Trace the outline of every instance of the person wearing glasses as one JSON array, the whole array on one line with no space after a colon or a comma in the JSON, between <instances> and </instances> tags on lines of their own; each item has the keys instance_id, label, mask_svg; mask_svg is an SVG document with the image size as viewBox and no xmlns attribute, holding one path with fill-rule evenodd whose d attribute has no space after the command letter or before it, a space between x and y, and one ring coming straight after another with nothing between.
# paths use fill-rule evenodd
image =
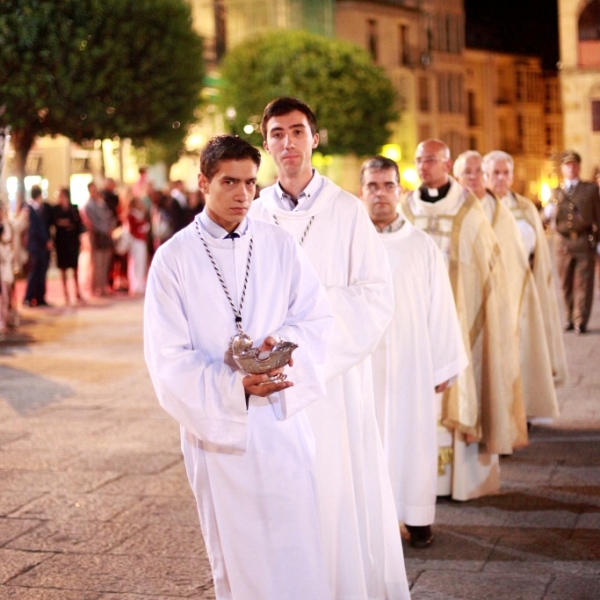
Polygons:
<instances>
[{"instance_id":1,"label":"person wearing glasses","mask_svg":"<svg viewBox=\"0 0 600 600\"><path fill-rule=\"evenodd\" d=\"M404 523L411 546L415 548L428 548L433 542L432 525L435 519L438 469L438 453L436 423L436 394L451 386L468 362L461 333L451 286L442 254L431 237L413 226L397 208L401 192L398 166L392 159L376 155L363 163L360 173L361 198L386 250L392 272L395 300L394 316L372 356L377 419L384 446L396 507L398 521Z\"/></svg>"},{"instance_id":2,"label":"person wearing glasses","mask_svg":"<svg viewBox=\"0 0 600 600\"><path fill-rule=\"evenodd\" d=\"M438 495L451 495L454 500L467 500L499 491L499 455L512 454L514 448L527 444L527 427L520 380L517 337L511 316L508 280L497 239L480 203L474 195L450 176L452 162L448 146L440 140L429 139L418 144L415 161L422 185L405 197L402 207L406 217L418 228L426 232L433 238L445 257L470 365L459 375L457 383L445 391L439 399L439 416L438 439L441 474L438 479Z\"/></svg>"}]
</instances>

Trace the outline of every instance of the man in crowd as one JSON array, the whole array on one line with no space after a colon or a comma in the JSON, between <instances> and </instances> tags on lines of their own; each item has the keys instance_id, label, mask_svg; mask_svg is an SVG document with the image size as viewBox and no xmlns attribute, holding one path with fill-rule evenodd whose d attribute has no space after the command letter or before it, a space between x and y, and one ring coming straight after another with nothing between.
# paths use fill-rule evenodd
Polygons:
<instances>
[{"instance_id":1,"label":"man in crowd","mask_svg":"<svg viewBox=\"0 0 600 600\"><path fill-rule=\"evenodd\" d=\"M600 205L598 185L580 180L581 156L573 150L566 150L561 155L561 171L563 178L563 183L552 191L550 202L546 205L544 214L546 219L550 221L555 232L554 242L557 270L560 277L566 315L564 327L566 331L574 330L579 334L586 333L593 301L595 256L600 226Z\"/></svg>"},{"instance_id":2,"label":"man in crowd","mask_svg":"<svg viewBox=\"0 0 600 600\"><path fill-rule=\"evenodd\" d=\"M517 222L532 270L538 294L554 379L555 386L563 384L567 381L567 365L554 275L549 247L540 215L533 202L511 189L514 177L514 161L510 155L502 151L492 151L483 158L483 167L488 187L512 213Z\"/></svg>"},{"instance_id":3,"label":"man in crowd","mask_svg":"<svg viewBox=\"0 0 600 600\"><path fill-rule=\"evenodd\" d=\"M174 233L178 232L186 226L192 220L189 218L190 208L188 202L188 198L184 188L183 180L177 180L172 183L172 186L170 192L170 209L172 217L173 229Z\"/></svg>"},{"instance_id":4,"label":"man in crowd","mask_svg":"<svg viewBox=\"0 0 600 600\"><path fill-rule=\"evenodd\" d=\"M466 366L467 360L449 279L442 254L432 239L409 223L397 209L401 190L397 163L388 158L377 156L363 163L360 174L362 200L382 240L390 262L395 295L395 315L372 356L377 417L392 483L398 520L405 524L412 547L426 548L433 542L432 525L434 521L437 490L438 452L436 428L437 412L436 393L442 393Z\"/></svg>"},{"instance_id":5,"label":"man in crowd","mask_svg":"<svg viewBox=\"0 0 600 600\"><path fill-rule=\"evenodd\" d=\"M46 276L50 260L50 252L52 248L52 241L50 233L50 228L52 217L51 206L43 200L41 188L37 185L31 187L31 195L28 206L27 250L29 254L29 259L26 291L23 305L33 307L48 306L45 296L46 292Z\"/></svg>"},{"instance_id":6,"label":"man in crowd","mask_svg":"<svg viewBox=\"0 0 600 600\"><path fill-rule=\"evenodd\" d=\"M324 293L308 259L289 234L276 226L246 218L255 190L260 152L237 136L217 136L201 151L199 185L206 197L206 209L191 224L158 248L151 265L145 303L145 357L160 403L181 425L183 455L190 483L195 494L218 599L273 600L332 600L323 554L314 477L314 449L305 406L325 403L324 363L328 336L332 321ZM297 344L289 380L272 381L283 369L250 376L235 364L232 352L246 340L245 335L255 340L262 353L271 350L279 337Z\"/></svg>"},{"instance_id":7,"label":"man in crowd","mask_svg":"<svg viewBox=\"0 0 600 600\"><path fill-rule=\"evenodd\" d=\"M483 158L478 152L470 150L459 155L454 164L453 172L458 182L473 193L479 201L497 237L508 279L513 329L518 334L519 346L519 359L523 396L527 417L532 418L552 418L558 416L558 405L542 313L534 280L516 221L511 212L494 194L485 187L483 168Z\"/></svg>"},{"instance_id":8,"label":"man in crowd","mask_svg":"<svg viewBox=\"0 0 600 600\"><path fill-rule=\"evenodd\" d=\"M278 98L265 107L261 125L265 149L271 154L277 168L278 182L261 191L260 198L253 203L251 215L278 225L290 232L307 253L327 293L335 324L326 363L327 396L325 401L310 406L307 410L316 443L316 476L326 564L331 578L332 596L338 600L360 599L365 600L410 598L392 492L375 414L370 356L393 315L393 290L385 251L360 201L314 170L311 165L311 156L319 141L315 115L305 103L295 98Z\"/></svg>"},{"instance_id":9,"label":"man in crowd","mask_svg":"<svg viewBox=\"0 0 600 600\"><path fill-rule=\"evenodd\" d=\"M111 255L108 273L108 283L111 289L119 291L127 291L128 287L127 276L127 253L119 255L113 248ZM117 225L121 224L122 216L119 208L119 197L116 191L116 181L112 178L107 178L104 182L104 187L101 192L106 205L113 216L114 222Z\"/></svg>"},{"instance_id":10,"label":"man in crowd","mask_svg":"<svg viewBox=\"0 0 600 600\"><path fill-rule=\"evenodd\" d=\"M105 296L108 292L108 276L110 264L113 253L113 245L111 234L116 224L113 214L107 206L103 196L94 182L90 182L88 186L89 198L82 210L81 214L90 236L92 281L92 294L98 296Z\"/></svg>"},{"instance_id":11,"label":"man in crowd","mask_svg":"<svg viewBox=\"0 0 600 600\"><path fill-rule=\"evenodd\" d=\"M438 495L451 494L454 499L466 500L495 492L499 489L499 454L511 454L514 448L528 442L519 373L518 345L510 309L507 278L496 237L477 198L449 176L452 165L449 148L441 140L429 139L418 144L415 160L422 185L406 197L403 206L404 213L416 226L430 234L444 255L451 281L464 343L469 359L469 365L459 376L457 384L445 391L440 410L441 426L437 431L442 464L451 466L438 481Z\"/></svg>"}]
</instances>

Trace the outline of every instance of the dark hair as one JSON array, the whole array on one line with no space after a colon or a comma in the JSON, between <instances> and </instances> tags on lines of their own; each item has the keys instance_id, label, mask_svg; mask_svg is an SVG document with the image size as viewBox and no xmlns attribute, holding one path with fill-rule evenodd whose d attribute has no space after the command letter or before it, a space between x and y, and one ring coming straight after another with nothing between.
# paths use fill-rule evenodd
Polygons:
<instances>
[{"instance_id":1,"label":"dark hair","mask_svg":"<svg viewBox=\"0 0 600 600\"><path fill-rule=\"evenodd\" d=\"M305 103L297 98L289 97L280 97L270 102L264 110L261 125L261 131L264 139L267 139L267 122L273 117L286 115L294 111L298 111L304 114L308 120L312 135L315 135L317 128L317 123L315 115L311 108Z\"/></svg>"},{"instance_id":2,"label":"dark hair","mask_svg":"<svg viewBox=\"0 0 600 600\"><path fill-rule=\"evenodd\" d=\"M211 139L203 149L200 155L200 172L210 181L218 170L220 163L226 161L238 161L250 159L259 167L261 162L261 156L259 150L238 136L228 135L219 135Z\"/></svg>"},{"instance_id":3,"label":"dark hair","mask_svg":"<svg viewBox=\"0 0 600 600\"><path fill-rule=\"evenodd\" d=\"M366 160L362 165L360 171L360 182L362 186L364 182L364 172L369 169L378 170L386 170L390 169L395 172L398 184L400 181L400 177L398 165L395 161L381 155L377 155L374 157Z\"/></svg>"},{"instance_id":4,"label":"dark hair","mask_svg":"<svg viewBox=\"0 0 600 600\"><path fill-rule=\"evenodd\" d=\"M36 199L42 196L42 191L40 186L38 185L33 185L31 189L31 197L32 199Z\"/></svg>"},{"instance_id":5,"label":"dark hair","mask_svg":"<svg viewBox=\"0 0 600 600\"><path fill-rule=\"evenodd\" d=\"M69 203L71 202L71 198L70 189L66 187L60 187L58 191L66 196L69 201Z\"/></svg>"}]
</instances>

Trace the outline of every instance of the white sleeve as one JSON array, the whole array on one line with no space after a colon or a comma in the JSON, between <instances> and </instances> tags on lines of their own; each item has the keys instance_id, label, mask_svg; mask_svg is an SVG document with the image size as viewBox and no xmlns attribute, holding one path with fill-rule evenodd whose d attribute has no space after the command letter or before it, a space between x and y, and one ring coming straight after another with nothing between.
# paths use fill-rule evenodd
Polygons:
<instances>
[{"instance_id":1,"label":"white sleeve","mask_svg":"<svg viewBox=\"0 0 600 600\"><path fill-rule=\"evenodd\" d=\"M176 266L168 264L160 250L155 256L149 273L144 310L144 348L146 362L160 405L187 430L201 440L240 450L245 450L247 415L245 393L242 382L243 373L233 371L222 361L212 362L193 346L186 317L182 291L183 283L178 276Z\"/></svg>"},{"instance_id":2,"label":"white sleeve","mask_svg":"<svg viewBox=\"0 0 600 600\"><path fill-rule=\"evenodd\" d=\"M327 295L335 320L330 350L327 356L326 373L328 381L340 375L361 361L373 352L385 329L392 319L394 308L394 297L388 258L384 247L363 206L359 204L357 208L357 216L352 235L351 251L347 284L343 286L332 286L327 288Z\"/></svg>"},{"instance_id":3,"label":"white sleeve","mask_svg":"<svg viewBox=\"0 0 600 600\"><path fill-rule=\"evenodd\" d=\"M436 386L447 381L453 382L469 363L460 328L456 306L451 286L450 280L442 253L435 244L431 244L430 253L430 281L431 291L428 322L432 360L434 382Z\"/></svg>"}]
</instances>

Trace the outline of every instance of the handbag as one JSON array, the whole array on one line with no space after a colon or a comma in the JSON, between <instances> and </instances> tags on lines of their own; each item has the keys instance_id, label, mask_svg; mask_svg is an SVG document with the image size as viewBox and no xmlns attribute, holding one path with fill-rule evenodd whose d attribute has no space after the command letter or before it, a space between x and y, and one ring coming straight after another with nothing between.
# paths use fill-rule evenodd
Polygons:
<instances>
[{"instance_id":1,"label":"handbag","mask_svg":"<svg viewBox=\"0 0 600 600\"><path fill-rule=\"evenodd\" d=\"M112 237L114 249L116 254L120 256L124 256L130 251L132 243L132 237L130 232L128 228L124 226L119 226L114 229L112 233Z\"/></svg>"}]
</instances>

